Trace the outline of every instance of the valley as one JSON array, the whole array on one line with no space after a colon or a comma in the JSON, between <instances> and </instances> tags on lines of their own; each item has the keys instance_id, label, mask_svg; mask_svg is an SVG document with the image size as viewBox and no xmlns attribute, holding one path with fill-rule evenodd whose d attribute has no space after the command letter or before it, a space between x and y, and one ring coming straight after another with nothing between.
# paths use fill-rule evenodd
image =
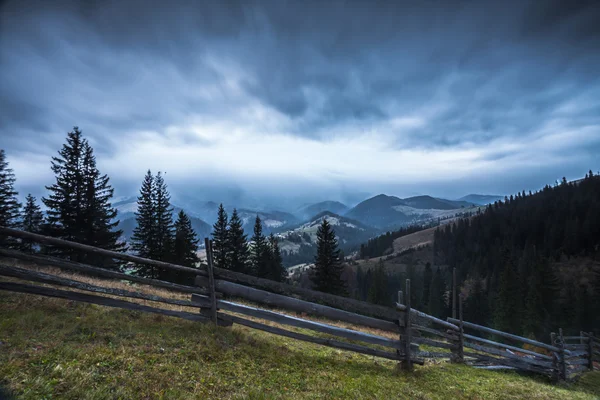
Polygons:
<instances>
[{"instance_id":1,"label":"valley","mask_svg":"<svg viewBox=\"0 0 600 400\"><path fill-rule=\"evenodd\" d=\"M446 223L462 216L476 214L483 206L477 203L464 200L468 198L481 202L498 198L499 196L469 195L457 200L450 200L428 196L416 196L403 199L397 197L379 194L350 207L338 201L325 201L308 204L289 210L256 210L234 205L224 205L229 216L236 207L246 235L251 236L255 218L257 214L261 219L265 234L274 233L278 239L286 267L313 262L316 249L316 233L319 223L325 218L334 226L341 250L347 255L355 253L360 245L371 238L383 233L409 225L432 226ZM174 217L182 208L190 218L193 227L199 238L210 237L212 230L212 226L216 221L219 204L213 201L200 201L194 202L187 200L191 205L185 209L176 203L172 205ZM119 228L123 230L123 238L128 241L135 227L135 214L137 207L137 197L119 198L114 205L118 212ZM204 246L201 239L200 247Z\"/></svg>"}]
</instances>

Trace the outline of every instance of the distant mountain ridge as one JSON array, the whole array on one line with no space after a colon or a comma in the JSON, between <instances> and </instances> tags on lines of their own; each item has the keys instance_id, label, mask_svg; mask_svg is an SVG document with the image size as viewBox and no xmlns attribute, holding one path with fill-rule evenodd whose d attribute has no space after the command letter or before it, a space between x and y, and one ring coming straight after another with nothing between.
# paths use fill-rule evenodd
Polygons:
<instances>
[{"instance_id":1,"label":"distant mountain ridge","mask_svg":"<svg viewBox=\"0 0 600 400\"><path fill-rule=\"evenodd\" d=\"M335 232L337 238L341 249L346 252L352 251L365 241L378 234L378 230L370 226L365 225L359 221L354 220L328 211L324 211L312 217L307 221L298 224L287 231L277 234L284 259L284 265L289 266L301 263L313 262L315 252L316 254L317 230L325 218L330 224Z\"/></svg>"},{"instance_id":2,"label":"distant mountain ridge","mask_svg":"<svg viewBox=\"0 0 600 400\"><path fill-rule=\"evenodd\" d=\"M471 194L464 196L457 201L464 201L475 204L480 205L485 205L493 203L496 201L503 200L505 196L493 195Z\"/></svg>"},{"instance_id":3,"label":"distant mountain ridge","mask_svg":"<svg viewBox=\"0 0 600 400\"><path fill-rule=\"evenodd\" d=\"M374 235L378 233L396 229L410 224L429 223L433 220L448 218L479 203L498 196L470 195L458 200L451 200L424 195L402 198L380 194L363 201L350 209L344 204L338 201L323 201L306 205L294 211L270 211L251 209L241 207L237 208L239 216L243 223L243 227L247 235L251 236L256 216L261 218L265 234L293 231L306 224L314 223L317 219L326 217L342 223L338 229L359 228L356 232L347 232L349 237L342 239L353 243L352 235L365 239L364 235L356 233L362 229ZM200 238L209 236L216 220L219 203L212 201L200 201L196 203L185 203L192 207L183 208L192 220L192 224ZM137 208L137 197L123 197L113 204L119 213L117 218L121 220L120 228L124 230L127 239L131 236L135 223L135 212ZM226 213L231 216L234 206L225 204ZM175 214L179 212L182 208L176 204L172 204Z\"/></svg>"},{"instance_id":4,"label":"distant mountain ridge","mask_svg":"<svg viewBox=\"0 0 600 400\"><path fill-rule=\"evenodd\" d=\"M345 216L350 217L370 226L384 230L394 229L399 227L431 220L435 218L447 218L455 214L475 206L475 204L461 200L457 201L442 199L424 195L401 199L395 196L389 196L380 194L362 202L347 212Z\"/></svg>"},{"instance_id":5,"label":"distant mountain ridge","mask_svg":"<svg viewBox=\"0 0 600 400\"><path fill-rule=\"evenodd\" d=\"M301 220L307 220L323 212L328 211L339 215L343 215L349 208L344 204L338 201L323 201L316 203L312 204L299 208L294 214Z\"/></svg>"}]
</instances>

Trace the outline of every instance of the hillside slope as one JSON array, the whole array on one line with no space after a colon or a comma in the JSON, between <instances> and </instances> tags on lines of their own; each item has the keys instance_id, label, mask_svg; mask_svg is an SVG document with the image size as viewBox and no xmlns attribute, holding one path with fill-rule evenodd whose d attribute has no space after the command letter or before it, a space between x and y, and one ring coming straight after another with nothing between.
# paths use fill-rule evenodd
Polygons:
<instances>
[{"instance_id":1,"label":"hillside slope","mask_svg":"<svg viewBox=\"0 0 600 400\"><path fill-rule=\"evenodd\" d=\"M340 215L342 215L349 209L346 205L337 201L325 201L313 204L301 208L295 212L295 215L302 220L306 220L320 213L327 211Z\"/></svg>"},{"instance_id":2,"label":"hillside slope","mask_svg":"<svg viewBox=\"0 0 600 400\"><path fill-rule=\"evenodd\" d=\"M103 399L107 398L144 399L166 398L171 399L207 398L212 399L268 398L303 399L323 398L330 399L523 399L594 399L600 389L600 372L589 373L579 383L554 386L542 378L520 376L512 372L485 371L462 365L444 364L428 364L412 373L399 372L394 362L337 350L269 334L236 325L226 329L177 319L35 296L0 292L0 371L1 383L20 399L60 398L73 399Z\"/></svg>"},{"instance_id":3,"label":"hillside slope","mask_svg":"<svg viewBox=\"0 0 600 400\"><path fill-rule=\"evenodd\" d=\"M287 231L278 234L279 241L284 263L286 267L302 263L309 263L313 261L316 253L317 233L319 227L323 219L326 219L332 226L338 240L339 246L345 253L355 249L359 244L364 242L378 233L376 229L372 228L352 219L338 215L329 211L325 211L312 217L309 221L296 226Z\"/></svg>"}]
</instances>

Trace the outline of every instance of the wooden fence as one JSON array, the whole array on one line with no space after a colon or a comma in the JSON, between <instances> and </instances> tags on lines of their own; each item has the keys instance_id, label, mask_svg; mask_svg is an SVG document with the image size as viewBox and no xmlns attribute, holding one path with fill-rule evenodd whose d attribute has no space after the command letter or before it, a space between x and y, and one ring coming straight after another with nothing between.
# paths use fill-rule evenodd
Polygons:
<instances>
[{"instance_id":1,"label":"wooden fence","mask_svg":"<svg viewBox=\"0 0 600 400\"><path fill-rule=\"evenodd\" d=\"M315 291L214 267L211 242L206 238L207 260L198 269L157 261L12 229L0 227L0 233L34 241L42 244L73 249L115 259L193 274L196 278L189 286L142 277L39 254L29 254L13 250L0 248L0 275L61 287L57 288L0 280L0 290L5 290L67 299L114 307L162 314L202 322L210 322L223 326L237 324L291 338L345 350L399 361L402 368L411 370L414 363L423 365L425 358L447 358L454 362L468 362L485 363L552 376L556 379L571 379L581 373L594 368L594 360L600 359L600 342L590 333L581 332L579 337L571 337L552 334L551 345L463 321L462 298L458 302L458 318L439 319L415 309L410 304L410 280L406 281L405 291L399 291L395 309ZM139 291L97 286L58 276L19 267L21 261L43 266L52 266L85 274L149 285L191 295L188 301L153 295ZM281 313L262 306L338 321L382 331L382 334L369 333ZM147 300L158 303L197 308L200 312L178 311L139 304L125 299ZM316 336L267 324L266 321L325 334L332 337ZM482 333L498 340L510 340L514 345L505 344L483 337ZM232 301L241 298L254 306ZM532 347L528 350L521 347L526 344ZM453 295L453 304L456 311L456 300ZM385 337L383 332L394 333Z\"/></svg>"}]
</instances>

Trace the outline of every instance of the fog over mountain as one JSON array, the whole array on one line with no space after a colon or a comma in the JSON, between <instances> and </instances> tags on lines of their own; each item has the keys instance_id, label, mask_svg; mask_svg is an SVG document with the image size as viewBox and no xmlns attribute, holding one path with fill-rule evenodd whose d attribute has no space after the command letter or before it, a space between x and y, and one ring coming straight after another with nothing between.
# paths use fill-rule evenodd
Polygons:
<instances>
[{"instance_id":1,"label":"fog over mountain","mask_svg":"<svg viewBox=\"0 0 600 400\"><path fill-rule=\"evenodd\" d=\"M571 181L600 166L600 14L598 2L520 1L387 2L299 1L154 2L130 1L22 1L0 2L0 144L16 174L18 191L41 196L52 179L50 160L75 124L80 127L95 149L100 170L109 175L118 196L135 196L147 169L166 171L166 180L177 204L213 201L254 209L289 210L320 201L338 201L350 207L380 192L404 198L423 194L455 200L468 194L507 194L539 188L564 176Z\"/></svg>"}]
</instances>

